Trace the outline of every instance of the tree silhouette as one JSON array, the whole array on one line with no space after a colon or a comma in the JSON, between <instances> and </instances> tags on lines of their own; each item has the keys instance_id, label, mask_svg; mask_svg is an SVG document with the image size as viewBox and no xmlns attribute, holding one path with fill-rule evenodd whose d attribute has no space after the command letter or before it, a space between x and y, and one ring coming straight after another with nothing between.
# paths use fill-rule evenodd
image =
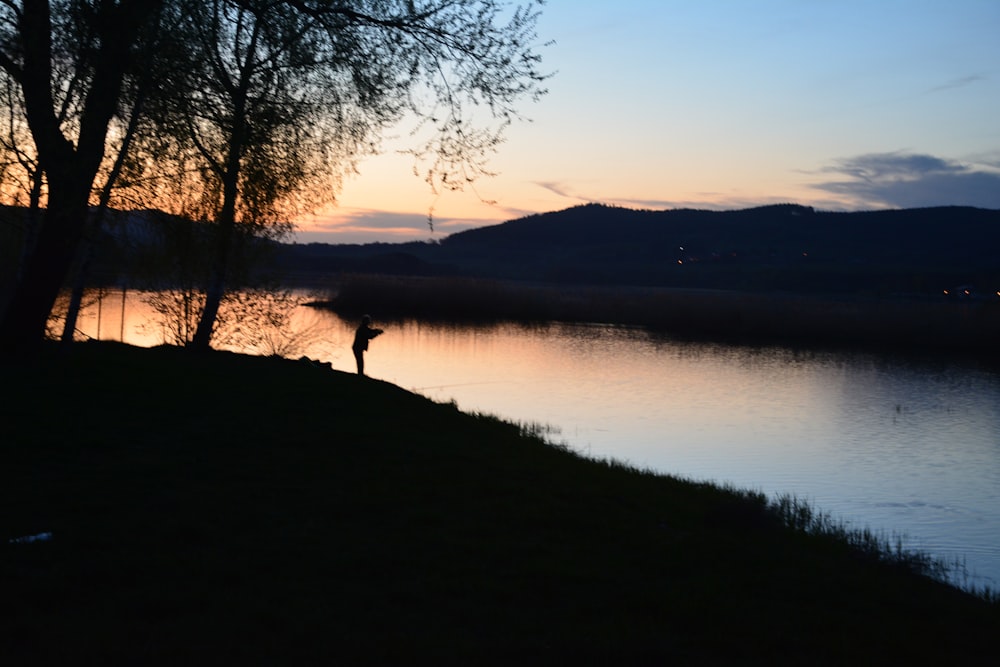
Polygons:
<instances>
[{"instance_id":1,"label":"tree silhouette","mask_svg":"<svg viewBox=\"0 0 1000 667\"><path fill-rule=\"evenodd\" d=\"M37 164L44 176L45 208L31 233L32 245L27 247L20 273L0 320L0 344L9 355L35 349L44 335L47 318L72 264L85 229L94 181L103 161L109 126L119 107L123 85L130 73L142 34L153 26L163 3L157 0L121 0L117 2L51 2L44 0L27 0L0 4L0 67L18 86L25 120L32 138Z\"/></svg>"},{"instance_id":2,"label":"tree silhouette","mask_svg":"<svg viewBox=\"0 0 1000 667\"><path fill-rule=\"evenodd\" d=\"M509 124L520 118L515 105L544 94L535 31L540 1L512 7L502 0L353 1L307 0L185 0L100 2L27 0L0 4L0 65L20 87L27 121L47 186L47 204L35 247L0 322L0 341L9 349L31 347L41 339L47 317L81 240L95 177L104 158L109 122L127 101L123 95L137 52L165 29L182 48L166 49L173 63L162 62L165 85L151 92L146 105L151 125L133 141L138 150L150 150L152 170L184 186L190 215L215 223L212 269L205 291L205 308L192 345L206 349L226 286L233 254L242 240L256 236L280 237L292 215L335 197L341 174L356 168L358 157L379 150L381 134L406 116L418 119L412 149L419 171L432 188L460 189L486 172L485 165ZM158 29L160 11L169 11L171 25ZM54 63L65 66L65 76L58 75Z\"/></svg>"}]
</instances>

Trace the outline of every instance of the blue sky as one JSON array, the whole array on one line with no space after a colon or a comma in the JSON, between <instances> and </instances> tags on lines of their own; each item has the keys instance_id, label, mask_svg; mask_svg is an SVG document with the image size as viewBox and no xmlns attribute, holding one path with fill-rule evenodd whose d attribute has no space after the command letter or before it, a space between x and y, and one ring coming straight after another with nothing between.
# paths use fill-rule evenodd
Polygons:
<instances>
[{"instance_id":1,"label":"blue sky","mask_svg":"<svg viewBox=\"0 0 1000 667\"><path fill-rule=\"evenodd\" d=\"M358 175L345 181L336 208L299 221L299 242L392 242L440 238L455 231L594 201L653 210L686 207L730 209L777 202L795 202L830 211L948 205L1000 208L1000 3L996 0L618 0L549 0L543 8L538 30L545 69L553 72L545 98L521 107L531 121L513 127L489 166L497 173L463 192L435 194L413 172L413 161L394 152L406 146L405 137L387 140L384 154L361 162Z\"/></svg>"}]
</instances>

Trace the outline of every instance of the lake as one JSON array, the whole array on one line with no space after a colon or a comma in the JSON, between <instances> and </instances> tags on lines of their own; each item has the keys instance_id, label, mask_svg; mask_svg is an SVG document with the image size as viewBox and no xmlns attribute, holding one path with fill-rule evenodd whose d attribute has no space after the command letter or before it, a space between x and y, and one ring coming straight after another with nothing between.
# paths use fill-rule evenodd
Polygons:
<instances>
[{"instance_id":1,"label":"lake","mask_svg":"<svg viewBox=\"0 0 1000 667\"><path fill-rule=\"evenodd\" d=\"M963 361L858 353L814 352L774 347L741 347L677 341L636 328L593 324L450 326L417 322L377 322L387 332L373 342L365 360L367 374L442 402L454 401L460 409L551 428L550 438L590 457L613 459L658 472L763 491L769 495L792 494L854 528L867 527L948 562L964 561L967 571L956 583L1000 588L1000 370ZM153 311L135 293L111 295L85 309L78 328L86 335L148 346L164 342ZM303 306L295 311L292 329L298 333L286 351L331 363L333 369L355 372L350 346L356 322ZM266 354L268 349L237 350Z\"/></svg>"}]
</instances>

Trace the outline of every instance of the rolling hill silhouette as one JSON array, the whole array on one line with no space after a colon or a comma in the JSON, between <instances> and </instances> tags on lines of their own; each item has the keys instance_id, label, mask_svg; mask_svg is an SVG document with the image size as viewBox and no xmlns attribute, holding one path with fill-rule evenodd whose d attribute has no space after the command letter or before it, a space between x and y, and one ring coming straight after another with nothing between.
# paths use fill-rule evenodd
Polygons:
<instances>
[{"instance_id":1,"label":"rolling hill silhouette","mask_svg":"<svg viewBox=\"0 0 1000 667\"><path fill-rule=\"evenodd\" d=\"M950 207L862 212L820 212L808 207L789 204L730 211L679 210L653 211L589 204L457 233L435 243L344 245L309 244L284 246L280 255L280 264L293 272L349 272L400 275L454 275L564 284L651 286L745 290L940 297L946 289L968 288L970 298L996 297L1000 286L1000 211L965 207Z\"/></svg>"}]
</instances>

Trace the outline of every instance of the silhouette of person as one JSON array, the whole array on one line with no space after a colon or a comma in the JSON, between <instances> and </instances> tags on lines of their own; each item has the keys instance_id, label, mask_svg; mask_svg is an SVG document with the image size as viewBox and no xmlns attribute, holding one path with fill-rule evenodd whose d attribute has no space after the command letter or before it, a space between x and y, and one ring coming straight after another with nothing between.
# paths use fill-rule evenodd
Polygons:
<instances>
[{"instance_id":1,"label":"silhouette of person","mask_svg":"<svg viewBox=\"0 0 1000 667\"><path fill-rule=\"evenodd\" d=\"M357 364L357 371L358 375L364 375L364 352L368 349L369 341L374 338L383 333L382 329L375 328L371 327L372 318L368 315L364 315L361 324L356 330L352 348Z\"/></svg>"}]
</instances>

